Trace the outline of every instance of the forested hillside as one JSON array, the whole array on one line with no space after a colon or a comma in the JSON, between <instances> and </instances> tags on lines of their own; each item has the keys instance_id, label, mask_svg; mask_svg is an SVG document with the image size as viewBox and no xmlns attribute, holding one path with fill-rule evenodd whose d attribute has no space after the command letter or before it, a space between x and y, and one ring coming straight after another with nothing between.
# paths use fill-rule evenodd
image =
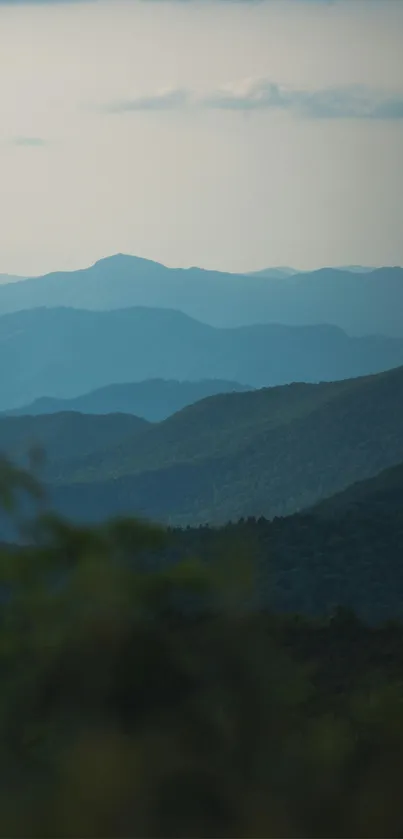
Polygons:
<instances>
[{"instance_id":1,"label":"forested hillside","mask_svg":"<svg viewBox=\"0 0 403 839\"><path fill-rule=\"evenodd\" d=\"M148 423L143 419L131 415L119 414L104 416L93 416L71 412L62 412L54 415L15 417L0 417L0 452L21 464L26 463L31 450L41 449L50 463L69 462L76 457L84 457L98 452L101 457L110 446L122 443L127 438L133 440L136 435L148 428Z\"/></svg>"},{"instance_id":2,"label":"forested hillside","mask_svg":"<svg viewBox=\"0 0 403 839\"><path fill-rule=\"evenodd\" d=\"M403 460L403 368L378 376L320 385L297 385L242 394L229 394L210 398L187 408L141 434L88 457L48 464L47 480L57 485L50 489L57 508L74 517L99 521L107 514L136 514L175 524L220 523L250 515L271 517L295 512Z\"/></svg>"},{"instance_id":3,"label":"forested hillside","mask_svg":"<svg viewBox=\"0 0 403 839\"><path fill-rule=\"evenodd\" d=\"M340 510L358 512L363 509L369 516L372 511L379 512L403 509L403 463L384 470L374 477L370 479L354 483L342 492L325 500L316 506L315 511L319 515L327 517L338 514Z\"/></svg>"},{"instance_id":4,"label":"forested hillside","mask_svg":"<svg viewBox=\"0 0 403 839\"><path fill-rule=\"evenodd\" d=\"M207 526L175 532L174 545L167 553L169 560L198 555L206 557L213 567L221 555L227 553L240 561L249 562L254 569L255 595L253 602L258 606L280 613L296 613L314 616L331 615L338 606L352 611L366 621L374 623L390 620L403 620L403 576L402 557L403 535L403 465L395 468L392 483L390 470L366 482L366 492L358 504L352 504L350 490L304 513L271 521L252 517L217 530Z\"/></svg>"}]
</instances>

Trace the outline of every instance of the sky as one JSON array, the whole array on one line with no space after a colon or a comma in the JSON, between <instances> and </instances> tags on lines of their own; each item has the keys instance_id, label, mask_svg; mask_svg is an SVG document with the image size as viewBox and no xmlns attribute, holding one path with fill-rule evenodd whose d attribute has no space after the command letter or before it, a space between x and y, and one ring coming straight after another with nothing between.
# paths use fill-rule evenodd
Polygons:
<instances>
[{"instance_id":1,"label":"sky","mask_svg":"<svg viewBox=\"0 0 403 839\"><path fill-rule=\"evenodd\" d=\"M131 253L173 266L198 266L237 272L284 265L307 269L330 265L403 265L403 1L397 0L117 0L0 0L0 272L27 275L84 267L103 257L118 252Z\"/></svg>"}]
</instances>

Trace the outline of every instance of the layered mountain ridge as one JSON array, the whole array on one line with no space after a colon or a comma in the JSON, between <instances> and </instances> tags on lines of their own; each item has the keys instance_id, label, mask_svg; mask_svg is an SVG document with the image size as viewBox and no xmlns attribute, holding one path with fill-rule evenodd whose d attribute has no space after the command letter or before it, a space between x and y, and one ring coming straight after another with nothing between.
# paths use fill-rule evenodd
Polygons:
<instances>
[{"instance_id":1,"label":"layered mountain ridge","mask_svg":"<svg viewBox=\"0 0 403 839\"><path fill-rule=\"evenodd\" d=\"M0 315L30 308L62 306L100 310L141 306L179 309L189 316L218 327L241 326L259 323L282 323L288 325L314 325L320 323L334 324L352 335L382 334L403 337L402 313L403 309L403 269L398 267L356 270L359 266L347 268L323 268L310 272L283 273L276 276L265 271L249 276L195 268L184 269L170 268L150 260L122 254L100 260L88 268L67 272L58 272L0 286Z\"/></svg>"}]
</instances>

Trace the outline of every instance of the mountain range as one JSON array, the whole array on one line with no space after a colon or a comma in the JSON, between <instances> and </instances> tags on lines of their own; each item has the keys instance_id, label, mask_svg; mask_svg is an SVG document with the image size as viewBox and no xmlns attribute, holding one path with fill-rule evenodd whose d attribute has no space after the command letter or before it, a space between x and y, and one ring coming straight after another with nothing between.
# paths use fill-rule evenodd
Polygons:
<instances>
[{"instance_id":1,"label":"mountain range","mask_svg":"<svg viewBox=\"0 0 403 839\"><path fill-rule=\"evenodd\" d=\"M370 623L403 616L403 579L401 556L403 530L403 367L377 375L321 384L296 383L279 387L212 395L182 409L161 422L151 423L130 414L93 415L69 411L33 416L4 416L0 418L0 451L24 466L34 446L41 446L48 456L41 469L51 508L78 522L102 522L110 516L137 515L173 525L172 538L159 558L153 555L152 562L171 562L200 555L209 562L222 555L246 555L255 560L255 591L260 605L277 611L317 615L330 614L336 605L350 609ZM1 539L15 538L15 530L0 516Z\"/></svg>"},{"instance_id":2,"label":"mountain range","mask_svg":"<svg viewBox=\"0 0 403 839\"><path fill-rule=\"evenodd\" d=\"M281 279L303 273L309 273L290 267L283 266L285 267L271 267L252 272L248 272L246 276L259 277L265 277L271 279ZM336 270L351 273L365 274L371 272L376 269L373 267L357 265L352 265L348 266L334 266L329 270Z\"/></svg>"},{"instance_id":3,"label":"mountain range","mask_svg":"<svg viewBox=\"0 0 403 839\"><path fill-rule=\"evenodd\" d=\"M403 269L342 266L308 273L280 266L241 276L197 269L172 269L146 260L120 255L103 260L88 269L27 279L0 275L0 451L23 466L38 446L47 454L41 468L51 508L77 521L101 522L111 516L135 515L179 527L175 551L195 553L200 543L222 537L258 544L260 588L265 606L318 614L336 601L367 617L403 614L398 601L403 589L398 560L403 530Z\"/></svg>"},{"instance_id":4,"label":"mountain range","mask_svg":"<svg viewBox=\"0 0 403 839\"><path fill-rule=\"evenodd\" d=\"M203 324L178 311L137 307L110 311L94 311L63 308L56 309L44 308L21 311L0 317L0 411L22 407L43 396L70 399L107 385L159 378L195 382L206 379L220 379L254 387L271 386L297 381L317 382L334 380L380 372L403 364L403 339L374 336L352 338L335 326L294 327L272 324L226 329L220 329Z\"/></svg>"},{"instance_id":5,"label":"mountain range","mask_svg":"<svg viewBox=\"0 0 403 839\"><path fill-rule=\"evenodd\" d=\"M199 556L208 562L215 562L217 557L225 555L254 559L255 596L259 605L283 613L323 616L333 614L336 606L350 610L370 624L403 617L403 578L401 556L403 533L403 461L396 466L379 472L373 477L348 486L345 490L298 514L271 519L250 516L221 528L210 527L178 529L171 531L169 542L158 555L149 556L153 564L170 563ZM83 417L72 413L47 417L0 420L1 446L7 441L16 454L21 455L21 443L34 432L47 442L50 458L67 461L75 453L88 453L113 440L114 434L140 434L147 429L147 423L140 424L132 417ZM0 514L0 529L2 538L12 538L13 530ZM380 440L384 431L379 426ZM285 388L289 396L293 389Z\"/></svg>"},{"instance_id":6,"label":"mountain range","mask_svg":"<svg viewBox=\"0 0 403 839\"><path fill-rule=\"evenodd\" d=\"M159 379L150 379L140 382L108 385L72 399L57 399L49 397L43 397L26 406L6 413L10 415L28 415L33 416L71 411L92 414L104 414L123 413L136 415L152 422L158 422L187 406L209 396L230 392L241 392L253 389L248 386L233 382L215 379L191 382Z\"/></svg>"},{"instance_id":7,"label":"mountain range","mask_svg":"<svg viewBox=\"0 0 403 839\"><path fill-rule=\"evenodd\" d=\"M117 255L99 261L90 267L79 271L53 273L0 286L0 314L44 306L53 307L61 306L97 310L124 308L139 306L177 309L192 317L216 327L242 326L258 323L279 323L290 325L332 324L352 335L382 334L403 337L403 268L396 267L374 269L367 272L355 269L325 268L311 272L302 272L274 277L265 271L249 276L193 268L183 269L168 268L158 263L132 256Z\"/></svg>"},{"instance_id":8,"label":"mountain range","mask_svg":"<svg viewBox=\"0 0 403 839\"><path fill-rule=\"evenodd\" d=\"M160 423L149 425L135 418L87 416L74 421L74 414L27 417L7 417L0 420L0 449L23 457L36 439L50 452L44 474L55 508L78 519L100 521L111 515L132 514L181 525L209 522L219 524L245 516L284 516L303 509L403 461L403 367L383 374L351 380L318 384L296 384L241 393L231 393L210 397L186 408ZM76 430L67 434L67 447L51 429L71 422ZM80 444L80 424L85 422L85 444ZM105 441L103 435L101 420L109 422ZM132 431L129 422L144 423ZM53 434L54 443L49 447L46 436Z\"/></svg>"}]
</instances>

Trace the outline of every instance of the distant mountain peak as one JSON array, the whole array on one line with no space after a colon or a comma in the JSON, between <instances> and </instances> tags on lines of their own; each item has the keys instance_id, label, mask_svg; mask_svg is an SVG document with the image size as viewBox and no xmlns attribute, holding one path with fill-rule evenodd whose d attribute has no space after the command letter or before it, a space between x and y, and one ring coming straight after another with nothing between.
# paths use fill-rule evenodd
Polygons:
<instances>
[{"instance_id":1,"label":"distant mountain peak","mask_svg":"<svg viewBox=\"0 0 403 839\"><path fill-rule=\"evenodd\" d=\"M335 268L325 268L315 271L283 273L292 269L272 269L247 276L197 268L174 268L133 255L117 253L100 260L89 268L66 272L56 272L18 282L0 284L0 315L43 306L55 308L65 306L80 309L104 311L136 307L176 309L197 320L219 328L275 322L291 325L312 325L320 323L332 323L352 335L384 334L395 337L403 336L401 312L403 307L403 269L390 267L358 274Z\"/></svg>"},{"instance_id":2,"label":"distant mountain peak","mask_svg":"<svg viewBox=\"0 0 403 839\"><path fill-rule=\"evenodd\" d=\"M102 258L98 260L93 264L92 268L103 266L109 269L113 264L121 268L126 266L131 267L142 265L143 267L148 266L166 267L159 262L135 255L122 253L119 252Z\"/></svg>"}]
</instances>

